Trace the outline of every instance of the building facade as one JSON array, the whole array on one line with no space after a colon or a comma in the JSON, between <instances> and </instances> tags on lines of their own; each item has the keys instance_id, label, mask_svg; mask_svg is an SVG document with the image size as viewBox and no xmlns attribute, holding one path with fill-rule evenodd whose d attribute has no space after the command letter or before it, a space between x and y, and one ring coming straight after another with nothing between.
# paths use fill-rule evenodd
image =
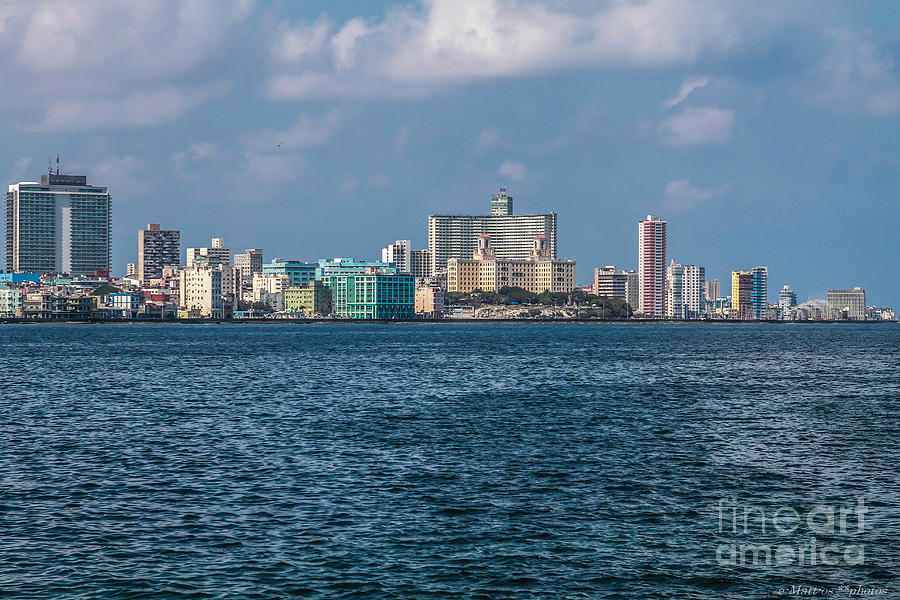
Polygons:
<instances>
[{"instance_id":1,"label":"building facade","mask_svg":"<svg viewBox=\"0 0 900 600\"><path fill-rule=\"evenodd\" d=\"M698 319L705 313L705 268L695 265L681 265L672 260L667 272L667 283L666 316L671 318L684 319Z\"/></svg>"},{"instance_id":2,"label":"building facade","mask_svg":"<svg viewBox=\"0 0 900 600\"><path fill-rule=\"evenodd\" d=\"M326 314L330 311L331 301L331 291L320 281L314 280L302 286L290 286L283 289L284 311L294 313L300 313L306 316L311 316L319 314Z\"/></svg>"},{"instance_id":3,"label":"building facade","mask_svg":"<svg viewBox=\"0 0 900 600\"><path fill-rule=\"evenodd\" d=\"M753 287L753 278L752 274L744 270L732 271L731 302L731 313L734 318L743 319L750 319L754 317L755 313L752 303Z\"/></svg>"},{"instance_id":4,"label":"building facade","mask_svg":"<svg viewBox=\"0 0 900 600\"><path fill-rule=\"evenodd\" d=\"M797 306L797 297L795 292L791 289L789 285L785 285L779 292L779 307L783 315L791 309Z\"/></svg>"},{"instance_id":5,"label":"building facade","mask_svg":"<svg viewBox=\"0 0 900 600\"><path fill-rule=\"evenodd\" d=\"M146 229L138 230L138 259L136 276L141 281L162 278L163 267L180 265L181 257L180 230L161 230L159 224L148 224Z\"/></svg>"},{"instance_id":6,"label":"building facade","mask_svg":"<svg viewBox=\"0 0 900 600\"><path fill-rule=\"evenodd\" d=\"M634 308L635 312L640 312L646 315L662 316L665 311L666 281L666 256L667 222L649 214L646 219L639 222L638 247L639 306Z\"/></svg>"},{"instance_id":7,"label":"building facade","mask_svg":"<svg viewBox=\"0 0 900 600\"><path fill-rule=\"evenodd\" d=\"M481 234L471 259L450 259L448 265L448 292L469 293L476 290L495 292L504 287L519 287L536 294L547 291L552 292L569 293L575 288L575 261L552 258L545 236L534 237L532 249L527 260L512 260L499 258L491 244L491 237L487 234Z\"/></svg>"},{"instance_id":8,"label":"building facade","mask_svg":"<svg viewBox=\"0 0 900 600\"><path fill-rule=\"evenodd\" d=\"M262 265L262 274L267 276L276 275L286 275L290 286L302 286L317 278L317 264L293 260L288 260L279 258L275 258L269 263Z\"/></svg>"},{"instance_id":9,"label":"building facade","mask_svg":"<svg viewBox=\"0 0 900 600\"><path fill-rule=\"evenodd\" d=\"M410 254L411 258L410 263L410 272L417 280L431 276L431 263L429 250L427 249L412 250Z\"/></svg>"},{"instance_id":10,"label":"building facade","mask_svg":"<svg viewBox=\"0 0 900 600\"><path fill-rule=\"evenodd\" d=\"M250 279L254 273L262 272L263 268L263 249L246 249L244 253L234 255L234 266L240 270L240 275L242 279Z\"/></svg>"},{"instance_id":11,"label":"building facade","mask_svg":"<svg viewBox=\"0 0 900 600\"><path fill-rule=\"evenodd\" d=\"M624 299L634 311L638 307L639 288L638 274L632 270L617 270L613 264L608 266L595 268L594 273L594 280L591 291L595 295Z\"/></svg>"},{"instance_id":12,"label":"building facade","mask_svg":"<svg viewBox=\"0 0 900 600\"><path fill-rule=\"evenodd\" d=\"M507 195L507 189L504 187L500 187L498 194L491 196L491 210L490 214L493 216L506 216L513 215L513 198Z\"/></svg>"},{"instance_id":13,"label":"building facade","mask_svg":"<svg viewBox=\"0 0 900 600\"><path fill-rule=\"evenodd\" d=\"M768 290L767 286L768 268L764 266L757 266L750 270L752 278L752 285L751 302L753 309L753 317L757 319L766 319L769 306L768 301Z\"/></svg>"},{"instance_id":14,"label":"building facade","mask_svg":"<svg viewBox=\"0 0 900 600\"><path fill-rule=\"evenodd\" d=\"M230 248L225 247L223 238L212 238L210 247L188 248L186 252L186 265L190 267L202 264L208 264L216 266L222 264L231 266L232 262L231 252Z\"/></svg>"},{"instance_id":15,"label":"building facade","mask_svg":"<svg viewBox=\"0 0 900 600\"><path fill-rule=\"evenodd\" d=\"M865 290L859 286L852 289L828 289L826 300L830 306L843 313L846 318L857 320L865 320L866 316L866 301Z\"/></svg>"},{"instance_id":16,"label":"building facade","mask_svg":"<svg viewBox=\"0 0 900 600\"><path fill-rule=\"evenodd\" d=\"M425 286L417 287L415 291L415 302L414 311L417 316L428 319L437 319L442 318L444 309L444 293L442 288L437 285L427 285Z\"/></svg>"},{"instance_id":17,"label":"building facade","mask_svg":"<svg viewBox=\"0 0 900 600\"><path fill-rule=\"evenodd\" d=\"M109 272L111 255L110 233L111 229L111 198L108 188L88 185L85 176L48 174L41 177L41 182L22 182L9 186L6 201L6 270L12 272L48 273L53 272L75 275L90 275L96 272Z\"/></svg>"},{"instance_id":18,"label":"building facade","mask_svg":"<svg viewBox=\"0 0 900 600\"><path fill-rule=\"evenodd\" d=\"M704 291L705 299L710 302L714 302L718 299L722 297L721 293L721 284L718 279L706 280L704 286Z\"/></svg>"},{"instance_id":19,"label":"building facade","mask_svg":"<svg viewBox=\"0 0 900 600\"><path fill-rule=\"evenodd\" d=\"M363 272L339 273L325 275L322 280L325 285L331 292L333 313L337 318L358 319L412 319L414 315L414 279L412 275L398 273L392 268L370 268Z\"/></svg>"},{"instance_id":20,"label":"building facade","mask_svg":"<svg viewBox=\"0 0 900 600\"><path fill-rule=\"evenodd\" d=\"M396 240L394 243L384 246L381 252L382 262L387 263L392 263L400 273L411 273L411 240Z\"/></svg>"},{"instance_id":21,"label":"building facade","mask_svg":"<svg viewBox=\"0 0 900 600\"><path fill-rule=\"evenodd\" d=\"M491 215L428 215L428 246L430 262L429 275L434 275L446 267L450 258L469 259L477 246L478 235L485 234L491 236L491 242L498 258L506 260L527 260L535 237L542 234L547 240L547 246L554 259L557 253L557 213L517 215L512 213L512 198L505 195L505 189L501 189L501 193L491 199Z\"/></svg>"},{"instance_id":22,"label":"building facade","mask_svg":"<svg viewBox=\"0 0 900 600\"><path fill-rule=\"evenodd\" d=\"M220 319L224 317L222 290L222 270L213 265L200 265L193 267L187 267L180 270L179 295L179 302L184 314L190 317Z\"/></svg>"}]
</instances>

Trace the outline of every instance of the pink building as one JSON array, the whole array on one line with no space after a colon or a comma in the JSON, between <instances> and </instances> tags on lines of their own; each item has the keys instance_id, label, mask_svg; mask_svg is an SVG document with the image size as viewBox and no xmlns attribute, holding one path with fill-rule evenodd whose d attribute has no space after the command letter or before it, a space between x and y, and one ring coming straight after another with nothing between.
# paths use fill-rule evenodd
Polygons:
<instances>
[{"instance_id":1,"label":"pink building","mask_svg":"<svg viewBox=\"0 0 900 600\"><path fill-rule=\"evenodd\" d=\"M638 261L639 297L638 306L634 311L652 315L661 316L665 314L666 267L666 230L667 222L649 214L646 219L639 222L639 252Z\"/></svg>"}]
</instances>

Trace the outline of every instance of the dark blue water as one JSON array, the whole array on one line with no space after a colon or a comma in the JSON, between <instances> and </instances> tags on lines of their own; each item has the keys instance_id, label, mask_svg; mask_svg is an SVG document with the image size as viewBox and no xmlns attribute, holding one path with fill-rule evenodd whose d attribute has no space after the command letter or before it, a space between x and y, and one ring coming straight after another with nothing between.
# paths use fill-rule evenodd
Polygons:
<instances>
[{"instance_id":1,"label":"dark blue water","mask_svg":"<svg viewBox=\"0 0 900 600\"><path fill-rule=\"evenodd\" d=\"M775 598L797 595L799 585L825 587L830 598L850 597L847 587L880 590L879 597L900 598L900 376L900 327L837 325L596 325L592 324L286 325L33 325L0 327L0 490L0 596L16 598ZM833 549L815 564L727 563L729 545L802 546L812 539ZM814 507L858 507L864 501L863 531L850 512L848 528L815 533L804 519ZM805 522L794 533L760 528L779 508ZM864 564L845 559L844 549L863 546ZM742 511L751 505L749 525L742 528Z\"/></svg>"}]
</instances>

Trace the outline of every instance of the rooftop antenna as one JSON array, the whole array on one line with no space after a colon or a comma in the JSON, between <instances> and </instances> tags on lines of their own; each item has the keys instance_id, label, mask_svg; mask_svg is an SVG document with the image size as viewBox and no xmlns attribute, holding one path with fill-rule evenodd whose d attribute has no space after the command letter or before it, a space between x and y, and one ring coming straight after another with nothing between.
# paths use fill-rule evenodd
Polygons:
<instances>
[{"instance_id":1,"label":"rooftop antenna","mask_svg":"<svg viewBox=\"0 0 900 600\"><path fill-rule=\"evenodd\" d=\"M48 157L48 174L52 175L53 172L52 167L52 157Z\"/></svg>"},{"instance_id":2,"label":"rooftop antenna","mask_svg":"<svg viewBox=\"0 0 900 600\"><path fill-rule=\"evenodd\" d=\"M60 173L59 162L60 164L60 157L58 153L56 160L56 175L58 176Z\"/></svg>"}]
</instances>

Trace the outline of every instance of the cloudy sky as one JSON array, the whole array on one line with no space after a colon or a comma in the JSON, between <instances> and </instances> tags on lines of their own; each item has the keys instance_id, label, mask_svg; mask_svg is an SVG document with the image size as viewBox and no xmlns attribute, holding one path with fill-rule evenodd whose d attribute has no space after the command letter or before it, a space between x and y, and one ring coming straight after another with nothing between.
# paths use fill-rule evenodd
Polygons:
<instances>
[{"instance_id":1,"label":"cloudy sky","mask_svg":"<svg viewBox=\"0 0 900 600\"><path fill-rule=\"evenodd\" d=\"M113 261L117 273L136 258L136 230L149 221L182 230L183 247L206 244L219 235L235 250L262 246L267 258L378 257L381 245L401 237L425 247L427 213L484 213L497 186L507 185L518 212L559 212L560 256L578 260L578 282L587 282L597 264L636 268L637 220L651 212L668 220L670 257L707 267L708 277L728 281L730 269L769 265L771 298L784 283L792 284L801 300L822 295L827 287L865 286L870 303L900 306L900 207L900 5L890 2L730 2L718 0L613 1L441 0L370 2L211 0L116 2L109 0L0 1L0 166L9 182L36 179L59 152L64 171L87 174L91 183L110 186L114 201Z\"/></svg>"}]
</instances>

